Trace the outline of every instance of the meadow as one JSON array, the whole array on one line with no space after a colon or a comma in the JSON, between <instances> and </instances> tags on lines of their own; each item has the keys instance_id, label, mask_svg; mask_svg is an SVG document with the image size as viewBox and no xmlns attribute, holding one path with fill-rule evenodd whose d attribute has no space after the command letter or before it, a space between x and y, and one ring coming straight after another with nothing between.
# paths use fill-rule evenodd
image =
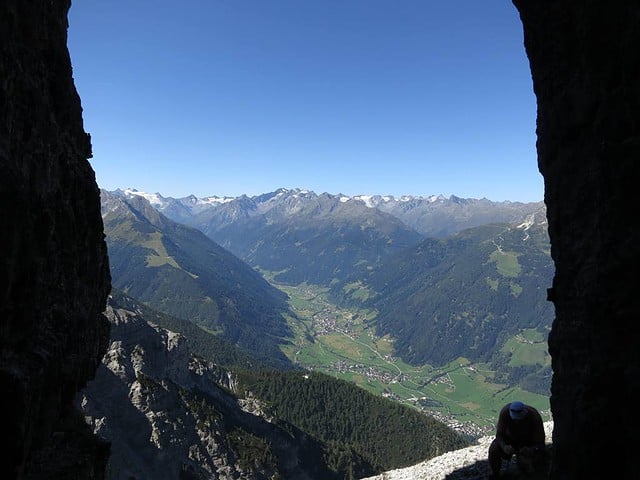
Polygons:
<instances>
[{"instance_id":1,"label":"meadow","mask_svg":"<svg viewBox=\"0 0 640 480\"><path fill-rule=\"evenodd\" d=\"M463 356L445 365L410 365L393 355L393 339L376 335L374 324L375 311L340 308L328 300L326 289L311 285L286 286L273 284L289 295L290 306L295 315L287 318L296 339L290 344L282 347L285 354L298 365L350 381L373 393L390 398L430 414L470 436L476 436L492 432L500 409L507 402L518 399L539 408L545 420L550 420L549 397L494 382L495 374L486 364L474 364ZM510 365L544 364L549 361L545 338L534 330L523 332L507 341L501 350L512 353Z\"/></svg>"}]
</instances>

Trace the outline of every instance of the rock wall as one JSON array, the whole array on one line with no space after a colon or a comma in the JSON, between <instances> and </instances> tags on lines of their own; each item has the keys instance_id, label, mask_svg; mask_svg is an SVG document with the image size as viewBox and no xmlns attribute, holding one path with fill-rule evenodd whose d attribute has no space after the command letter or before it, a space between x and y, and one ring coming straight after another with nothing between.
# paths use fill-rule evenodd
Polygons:
<instances>
[{"instance_id":1,"label":"rock wall","mask_svg":"<svg viewBox=\"0 0 640 480\"><path fill-rule=\"evenodd\" d=\"M555 304L556 317L549 341L553 370L551 407L555 423L552 479L611 478L613 468L622 472L615 478L636 478L637 460L633 454L638 434L637 403L640 391L640 333L636 280L640 259L640 215L637 189L640 168L640 3L625 1L514 0L524 26L524 38L538 103L537 144L539 168L544 177L549 230L556 273L548 298Z\"/></svg>"},{"instance_id":2,"label":"rock wall","mask_svg":"<svg viewBox=\"0 0 640 480\"><path fill-rule=\"evenodd\" d=\"M338 478L337 474L327 470L321 459L324 453L322 445L293 427L270 417L259 409L265 406L256 399L240 401L226 389L229 385L229 373L191 354L189 341L181 335L148 323L139 313L112 306L110 301L105 314L111 323L111 337L109 346L96 375L79 396L80 407L97 434L111 442L111 454L107 467L107 478L114 480L148 479L153 480L210 479L263 480L274 478L305 480Z\"/></svg>"},{"instance_id":3,"label":"rock wall","mask_svg":"<svg viewBox=\"0 0 640 480\"><path fill-rule=\"evenodd\" d=\"M99 193L92 170L87 160L91 155L90 139L83 129L81 104L73 83L71 63L67 49L67 15L71 0L3 0L0 4L0 250L0 389L2 393L3 436L10 446L1 449L2 478L101 478L109 448L96 440L72 408L74 395L94 374L108 343L108 323L102 315L110 288L109 268L100 212Z\"/></svg>"}]
</instances>

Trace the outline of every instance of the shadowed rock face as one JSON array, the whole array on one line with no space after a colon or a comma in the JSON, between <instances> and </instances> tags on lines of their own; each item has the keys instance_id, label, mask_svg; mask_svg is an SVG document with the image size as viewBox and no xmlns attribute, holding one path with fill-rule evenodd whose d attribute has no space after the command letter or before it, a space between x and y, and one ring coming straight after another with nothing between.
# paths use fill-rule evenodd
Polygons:
<instances>
[{"instance_id":1,"label":"shadowed rock face","mask_svg":"<svg viewBox=\"0 0 640 480\"><path fill-rule=\"evenodd\" d=\"M2 393L3 435L10 445L2 450L0 461L3 478L100 478L109 450L104 444L95 443L92 436L77 440L87 428L72 414L73 396L94 374L108 342L108 324L102 315L110 287L107 253L103 235L98 191L93 172L87 160L91 155L90 139L83 129L81 105L73 83L71 65L66 45L68 0L3 0L0 5L0 245L0 389Z\"/></svg>"},{"instance_id":2,"label":"shadowed rock face","mask_svg":"<svg viewBox=\"0 0 640 480\"><path fill-rule=\"evenodd\" d=\"M640 5L636 2L514 0L524 26L524 36L538 102L537 141L539 168L545 179L545 195L552 251L556 272L549 298L555 305L556 317L549 341L554 370L551 405L555 425L553 479L612 478L604 473L614 468L622 472L615 478L636 478L637 461L632 454L638 433L637 403L640 391L640 333L636 280L640 255L638 184L640 168Z\"/></svg>"}]
</instances>

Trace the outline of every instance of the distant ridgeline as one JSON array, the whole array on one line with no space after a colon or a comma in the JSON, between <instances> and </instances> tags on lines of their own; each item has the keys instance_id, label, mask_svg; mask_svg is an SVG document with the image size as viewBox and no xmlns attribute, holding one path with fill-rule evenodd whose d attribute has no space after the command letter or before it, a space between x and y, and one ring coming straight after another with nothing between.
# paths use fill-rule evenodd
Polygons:
<instances>
[{"instance_id":1,"label":"distant ridgeline","mask_svg":"<svg viewBox=\"0 0 640 480\"><path fill-rule=\"evenodd\" d=\"M397 199L391 196L353 196L321 194L299 189L280 189L274 192L254 196L197 198L193 196L179 199L165 198L158 194L147 194L133 190L111 192L128 198L141 197L148 199L155 208L173 220L199 229L216 242L254 267L275 273L275 281L291 284L306 282L326 286L349 278L356 267L374 266L387 256L417 245L426 237L443 237L467 228L495 222L511 223L520 221L544 207L543 203L494 202L484 199L479 200L437 196L425 197L404 196Z\"/></svg>"}]
</instances>

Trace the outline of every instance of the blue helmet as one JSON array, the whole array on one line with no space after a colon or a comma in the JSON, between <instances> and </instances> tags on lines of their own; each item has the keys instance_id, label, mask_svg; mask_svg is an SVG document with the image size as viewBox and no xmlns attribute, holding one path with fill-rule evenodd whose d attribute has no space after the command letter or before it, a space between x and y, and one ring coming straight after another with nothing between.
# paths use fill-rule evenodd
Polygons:
<instances>
[{"instance_id":1,"label":"blue helmet","mask_svg":"<svg viewBox=\"0 0 640 480\"><path fill-rule=\"evenodd\" d=\"M526 416L527 412L525 406L522 402L518 401L510 402L509 411L510 417L515 420L521 420Z\"/></svg>"}]
</instances>

